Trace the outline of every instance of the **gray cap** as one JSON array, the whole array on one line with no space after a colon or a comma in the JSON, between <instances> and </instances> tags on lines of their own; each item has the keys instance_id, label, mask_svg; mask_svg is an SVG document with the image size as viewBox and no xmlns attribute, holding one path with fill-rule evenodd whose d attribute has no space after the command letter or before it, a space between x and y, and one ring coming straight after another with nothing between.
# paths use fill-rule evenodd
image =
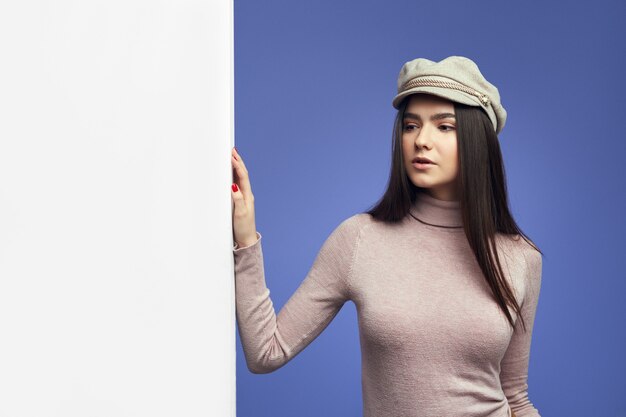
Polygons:
<instances>
[{"instance_id":1,"label":"gray cap","mask_svg":"<svg viewBox=\"0 0 626 417\"><path fill-rule=\"evenodd\" d=\"M471 59L461 56L450 56L438 62L422 58L418 58L405 63L400 70L397 82L397 94L394 98L392 104L397 110L403 98L413 93L430 93L454 101L468 105L482 107L488 115L493 125L496 134L500 133L505 124L507 113L500 101L500 96L497 88L483 77L478 67Z\"/></svg>"}]
</instances>

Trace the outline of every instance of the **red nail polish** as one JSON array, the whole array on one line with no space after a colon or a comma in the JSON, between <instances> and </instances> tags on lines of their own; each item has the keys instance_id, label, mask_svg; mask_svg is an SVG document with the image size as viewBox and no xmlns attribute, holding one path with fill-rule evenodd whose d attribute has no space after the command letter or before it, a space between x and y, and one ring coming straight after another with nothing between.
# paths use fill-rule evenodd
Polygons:
<instances>
[{"instance_id":1,"label":"red nail polish","mask_svg":"<svg viewBox=\"0 0 626 417\"><path fill-rule=\"evenodd\" d=\"M233 183L231 187L233 191L233 192L237 192L238 190L237 184Z\"/></svg>"}]
</instances>

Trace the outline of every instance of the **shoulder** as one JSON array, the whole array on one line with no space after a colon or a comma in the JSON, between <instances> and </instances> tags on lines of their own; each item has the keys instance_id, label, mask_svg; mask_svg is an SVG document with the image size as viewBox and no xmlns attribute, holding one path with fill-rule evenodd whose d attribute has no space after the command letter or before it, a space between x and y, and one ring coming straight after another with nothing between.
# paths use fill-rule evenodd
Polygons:
<instances>
[{"instance_id":1,"label":"shoulder","mask_svg":"<svg viewBox=\"0 0 626 417\"><path fill-rule=\"evenodd\" d=\"M518 234L506 234L498 232L495 238L498 249L503 251L506 255L514 257L519 259L523 259L525 263L532 264L536 264L537 262L541 262L541 253L529 242L525 238Z\"/></svg>"},{"instance_id":2,"label":"shoulder","mask_svg":"<svg viewBox=\"0 0 626 417\"><path fill-rule=\"evenodd\" d=\"M541 285L542 273L542 268L543 258L541 253L536 249L529 245L526 249L526 256L525 256L527 268L527 276L528 284L536 291L538 291Z\"/></svg>"},{"instance_id":3,"label":"shoulder","mask_svg":"<svg viewBox=\"0 0 626 417\"><path fill-rule=\"evenodd\" d=\"M542 253L530 243L520 237L519 241L520 249L524 261L525 271L524 277L525 277L526 298L535 299L537 298L540 291L542 276L542 264L543 260Z\"/></svg>"},{"instance_id":4,"label":"shoulder","mask_svg":"<svg viewBox=\"0 0 626 417\"><path fill-rule=\"evenodd\" d=\"M510 238L512 245L516 248L517 252L521 258L523 258L527 273L532 275L536 275L537 271L541 269L542 263L542 254L538 249L534 247L532 243L528 241L519 235L515 235Z\"/></svg>"},{"instance_id":5,"label":"shoulder","mask_svg":"<svg viewBox=\"0 0 626 417\"><path fill-rule=\"evenodd\" d=\"M375 220L367 213L363 212L361 213L357 213L350 216L341 221L337 227L336 225L335 231L341 231L347 233L357 234L361 232L361 230L371 225Z\"/></svg>"},{"instance_id":6,"label":"shoulder","mask_svg":"<svg viewBox=\"0 0 626 417\"><path fill-rule=\"evenodd\" d=\"M336 225L328 237L326 242L336 245L347 245L356 246L358 243L364 230L370 228L376 221L371 215L365 212L357 213L345 218Z\"/></svg>"},{"instance_id":7,"label":"shoulder","mask_svg":"<svg viewBox=\"0 0 626 417\"><path fill-rule=\"evenodd\" d=\"M542 265L542 253L523 237L518 234L512 235L510 234L496 233L496 241L499 253L504 261L515 273L516 281L521 280L519 283L525 290L535 289L540 286Z\"/></svg>"}]
</instances>

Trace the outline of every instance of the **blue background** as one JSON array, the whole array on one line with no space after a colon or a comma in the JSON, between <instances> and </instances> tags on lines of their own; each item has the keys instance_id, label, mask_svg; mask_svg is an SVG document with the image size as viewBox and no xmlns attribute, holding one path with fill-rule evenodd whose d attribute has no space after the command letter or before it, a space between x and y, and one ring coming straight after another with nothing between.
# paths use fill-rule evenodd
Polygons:
<instances>
[{"instance_id":1,"label":"blue background","mask_svg":"<svg viewBox=\"0 0 626 417\"><path fill-rule=\"evenodd\" d=\"M509 118L500 136L513 214L521 227L544 252L542 286L532 344L529 374L529 397L543 416L594 417L626 417L626 265L625 130L625 1L568 2L368 1L269 1L235 0L235 142L248 168L255 197L257 230L263 234L266 279L277 313L304 279L323 241L342 220L371 206L383 193L388 177L396 79L402 64L419 56L437 61L451 55L463 55L475 60L485 77L498 87ZM237 333L237 416L362 416L360 353L356 308L349 301L325 331L287 365L271 374L256 375L247 370L240 339Z\"/></svg>"}]
</instances>

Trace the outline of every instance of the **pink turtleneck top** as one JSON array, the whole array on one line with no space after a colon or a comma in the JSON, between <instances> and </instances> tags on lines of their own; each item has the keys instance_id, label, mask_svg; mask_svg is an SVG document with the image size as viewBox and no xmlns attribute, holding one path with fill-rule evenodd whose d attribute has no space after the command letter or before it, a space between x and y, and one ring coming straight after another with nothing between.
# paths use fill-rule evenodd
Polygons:
<instances>
[{"instance_id":1,"label":"pink turtleneck top","mask_svg":"<svg viewBox=\"0 0 626 417\"><path fill-rule=\"evenodd\" d=\"M348 300L355 304L358 317L362 365L363 413L365 417L440 417L447 416L482 417L511 417L511 409L517 417L540 417L539 413L528 398L527 383L531 337L541 284L542 256L521 237L513 238L498 233L496 239L503 269L518 301L527 326L525 333L513 309L509 309L517 324L515 333L494 299L463 231L459 201L441 201L421 192L413 204L409 215L399 223L389 224L373 219L368 213L358 213L342 221L326 239L305 278L276 316L266 285L260 232L255 243L245 247L234 246L237 323L248 369L254 373L269 373L285 365L315 339L329 324Z\"/></svg>"}]
</instances>

